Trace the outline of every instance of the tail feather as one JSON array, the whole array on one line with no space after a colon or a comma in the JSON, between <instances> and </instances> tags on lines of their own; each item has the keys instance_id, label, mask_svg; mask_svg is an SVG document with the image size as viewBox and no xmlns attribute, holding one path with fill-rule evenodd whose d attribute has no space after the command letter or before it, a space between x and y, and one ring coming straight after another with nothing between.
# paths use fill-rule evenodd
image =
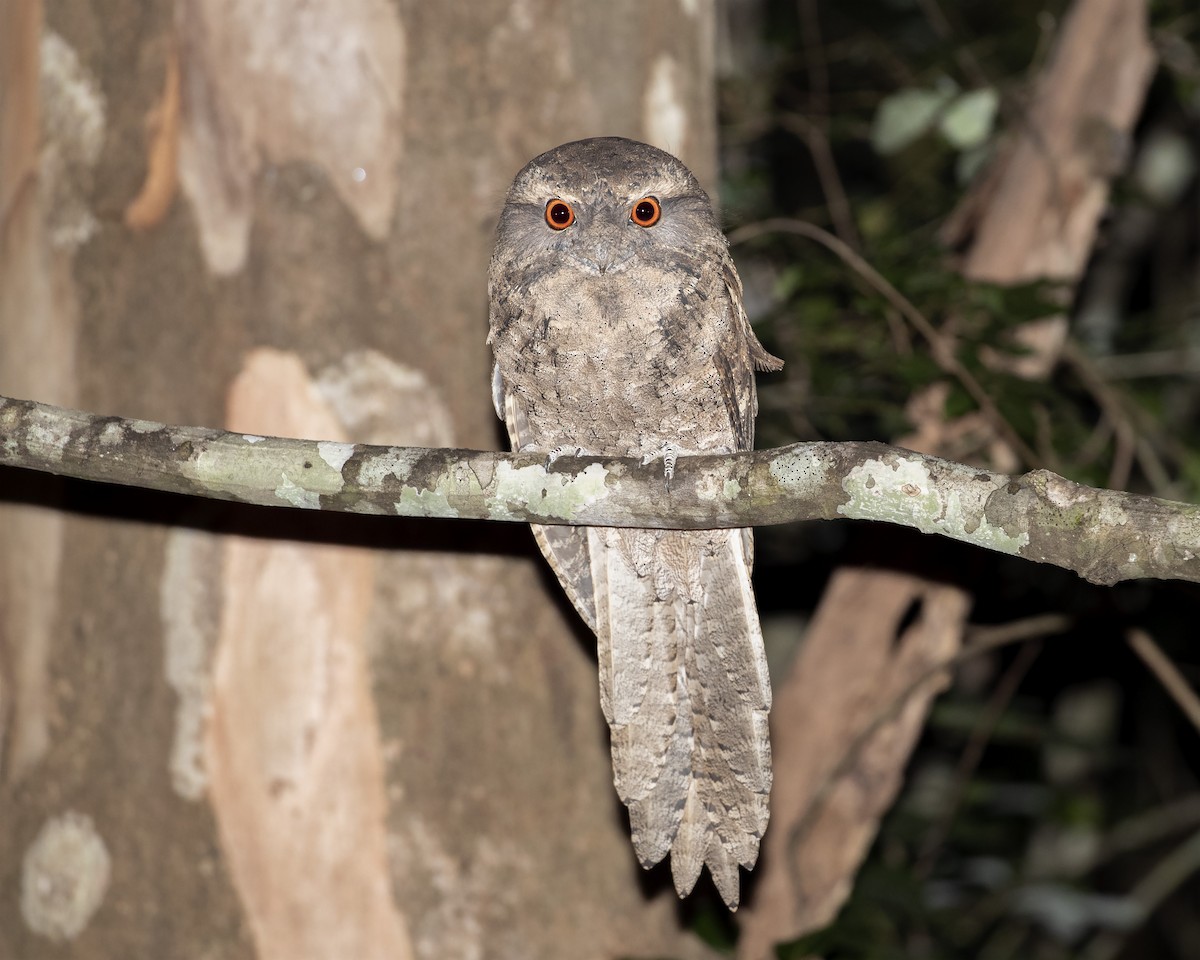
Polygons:
<instances>
[{"instance_id":1,"label":"tail feather","mask_svg":"<svg viewBox=\"0 0 1200 960\"><path fill-rule=\"evenodd\" d=\"M670 667L676 660L678 647L673 605L655 602L652 578L638 573L636 567L625 559L625 550L613 547L624 532L590 531L594 581L605 587L596 591L598 653L601 678L601 698L612 733L614 780L620 799L627 804L646 798L659 784L668 754L677 737L676 675Z\"/></svg>"},{"instance_id":2,"label":"tail feather","mask_svg":"<svg viewBox=\"0 0 1200 960\"><path fill-rule=\"evenodd\" d=\"M723 898L732 909L738 904L739 866L753 866L767 819L771 773L766 721L770 695L762 638L749 580L748 538L740 531L669 532L593 530L588 533L596 601L601 697L612 732L614 779L619 795L629 807L635 848L643 865L651 866L670 852L675 885L682 896L690 892L706 862Z\"/></svg>"},{"instance_id":3,"label":"tail feather","mask_svg":"<svg viewBox=\"0 0 1200 960\"><path fill-rule=\"evenodd\" d=\"M740 898L738 863L732 856L733 852L727 845L714 839L708 844L707 859L710 873L722 898L731 909L736 909ZM754 845L756 856L757 850L757 839Z\"/></svg>"},{"instance_id":4,"label":"tail feather","mask_svg":"<svg viewBox=\"0 0 1200 960\"><path fill-rule=\"evenodd\" d=\"M671 849L671 866L675 888L680 897L688 896L698 879L702 867L706 861L712 863L716 858L708 851L716 836L710 829L709 811L701 797L702 787L694 778L689 778L685 800L675 839ZM738 902L736 895L732 902Z\"/></svg>"},{"instance_id":5,"label":"tail feather","mask_svg":"<svg viewBox=\"0 0 1200 960\"><path fill-rule=\"evenodd\" d=\"M771 690L762 637L741 537L731 536L720 550L705 559L702 576L705 591L704 622L694 640L696 678L704 692L708 716L719 728L711 740L738 781L764 799L771 785L771 757L766 718L771 705Z\"/></svg>"},{"instance_id":6,"label":"tail feather","mask_svg":"<svg viewBox=\"0 0 1200 960\"><path fill-rule=\"evenodd\" d=\"M685 688L677 712L677 725L672 735L659 780L651 791L643 797L628 803L631 831L635 851L644 868L652 867L666 857L676 842L680 824L685 814L685 804L691 784L693 737L691 727L691 713ZM697 875L703 860L702 856L694 868ZM614 771L620 762L614 758Z\"/></svg>"}]
</instances>

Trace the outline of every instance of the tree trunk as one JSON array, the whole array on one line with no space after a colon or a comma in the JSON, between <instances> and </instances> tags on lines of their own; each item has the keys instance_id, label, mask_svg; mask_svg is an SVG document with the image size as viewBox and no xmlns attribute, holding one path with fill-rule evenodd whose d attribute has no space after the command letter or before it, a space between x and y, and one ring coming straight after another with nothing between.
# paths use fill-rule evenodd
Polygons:
<instances>
[{"instance_id":1,"label":"tree trunk","mask_svg":"<svg viewBox=\"0 0 1200 960\"><path fill-rule=\"evenodd\" d=\"M551 587L523 528L286 514L41 479L8 470L0 473L0 957L168 956L313 958L703 955L704 948L682 931L668 878L640 876L613 788L589 637ZM0 14L0 393L167 422L225 424L242 431L402 444L496 447L500 440L488 393L485 272L497 214L510 178L529 157L562 141L595 134L628 134L675 151L714 187L711 12L707 4L346 2L68 0L43 12L37 0L9 0Z\"/></svg>"}]
</instances>

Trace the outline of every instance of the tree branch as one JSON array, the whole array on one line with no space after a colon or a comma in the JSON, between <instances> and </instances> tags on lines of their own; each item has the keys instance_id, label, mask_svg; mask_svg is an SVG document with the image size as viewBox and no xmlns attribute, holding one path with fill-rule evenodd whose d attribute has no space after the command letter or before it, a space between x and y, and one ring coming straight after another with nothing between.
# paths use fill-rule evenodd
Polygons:
<instances>
[{"instance_id":1,"label":"tree branch","mask_svg":"<svg viewBox=\"0 0 1200 960\"><path fill-rule=\"evenodd\" d=\"M818 442L732 455L681 457L668 487L660 463L643 464L632 458L561 457L548 465L545 455L377 446L262 437L82 413L28 401L0 398L0 464L78 478L242 503L370 514L678 529L720 528L776 524L801 520L849 518L890 522L1072 570L1096 584L1151 577L1200 581L1200 507L1122 492L1088 488L1041 469L1012 478L875 442Z\"/></svg>"}]
</instances>

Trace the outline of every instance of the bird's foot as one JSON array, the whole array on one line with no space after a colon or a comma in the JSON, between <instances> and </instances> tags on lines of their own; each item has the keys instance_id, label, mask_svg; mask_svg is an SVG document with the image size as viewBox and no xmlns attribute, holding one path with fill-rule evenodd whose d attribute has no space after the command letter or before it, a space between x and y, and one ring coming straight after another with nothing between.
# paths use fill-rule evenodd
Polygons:
<instances>
[{"instance_id":1,"label":"bird's foot","mask_svg":"<svg viewBox=\"0 0 1200 960\"><path fill-rule=\"evenodd\" d=\"M644 454L641 460L642 466L647 465L660 458L664 465L664 474L668 488L673 477L678 456L683 452L682 448L670 442L663 442L658 448Z\"/></svg>"},{"instance_id":2,"label":"bird's foot","mask_svg":"<svg viewBox=\"0 0 1200 960\"><path fill-rule=\"evenodd\" d=\"M567 445L558 445L551 449L547 453L547 469L551 466L560 458L566 456L580 457L586 455L582 447Z\"/></svg>"}]
</instances>

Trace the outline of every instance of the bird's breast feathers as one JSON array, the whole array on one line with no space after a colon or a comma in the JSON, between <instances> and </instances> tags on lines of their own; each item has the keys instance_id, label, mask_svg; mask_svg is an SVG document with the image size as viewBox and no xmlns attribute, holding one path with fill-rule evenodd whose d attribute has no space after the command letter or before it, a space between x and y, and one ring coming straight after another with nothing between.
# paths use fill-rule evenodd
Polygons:
<instances>
[{"instance_id":1,"label":"bird's breast feathers","mask_svg":"<svg viewBox=\"0 0 1200 960\"><path fill-rule=\"evenodd\" d=\"M545 275L529 288L523 317L507 326L492 342L508 389L524 408L540 446L575 445L600 453L631 453L659 436L686 449L730 448L733 439L719 393L713 390L715 364L713 346L721 341L718 321L729 313L727 291L702 290L694 277L668 277L660 268L635 264L615 275L589 275L565 268ZM714 311L714 300L723 293L727 302Z\"/></svg>"}]
</instances>

